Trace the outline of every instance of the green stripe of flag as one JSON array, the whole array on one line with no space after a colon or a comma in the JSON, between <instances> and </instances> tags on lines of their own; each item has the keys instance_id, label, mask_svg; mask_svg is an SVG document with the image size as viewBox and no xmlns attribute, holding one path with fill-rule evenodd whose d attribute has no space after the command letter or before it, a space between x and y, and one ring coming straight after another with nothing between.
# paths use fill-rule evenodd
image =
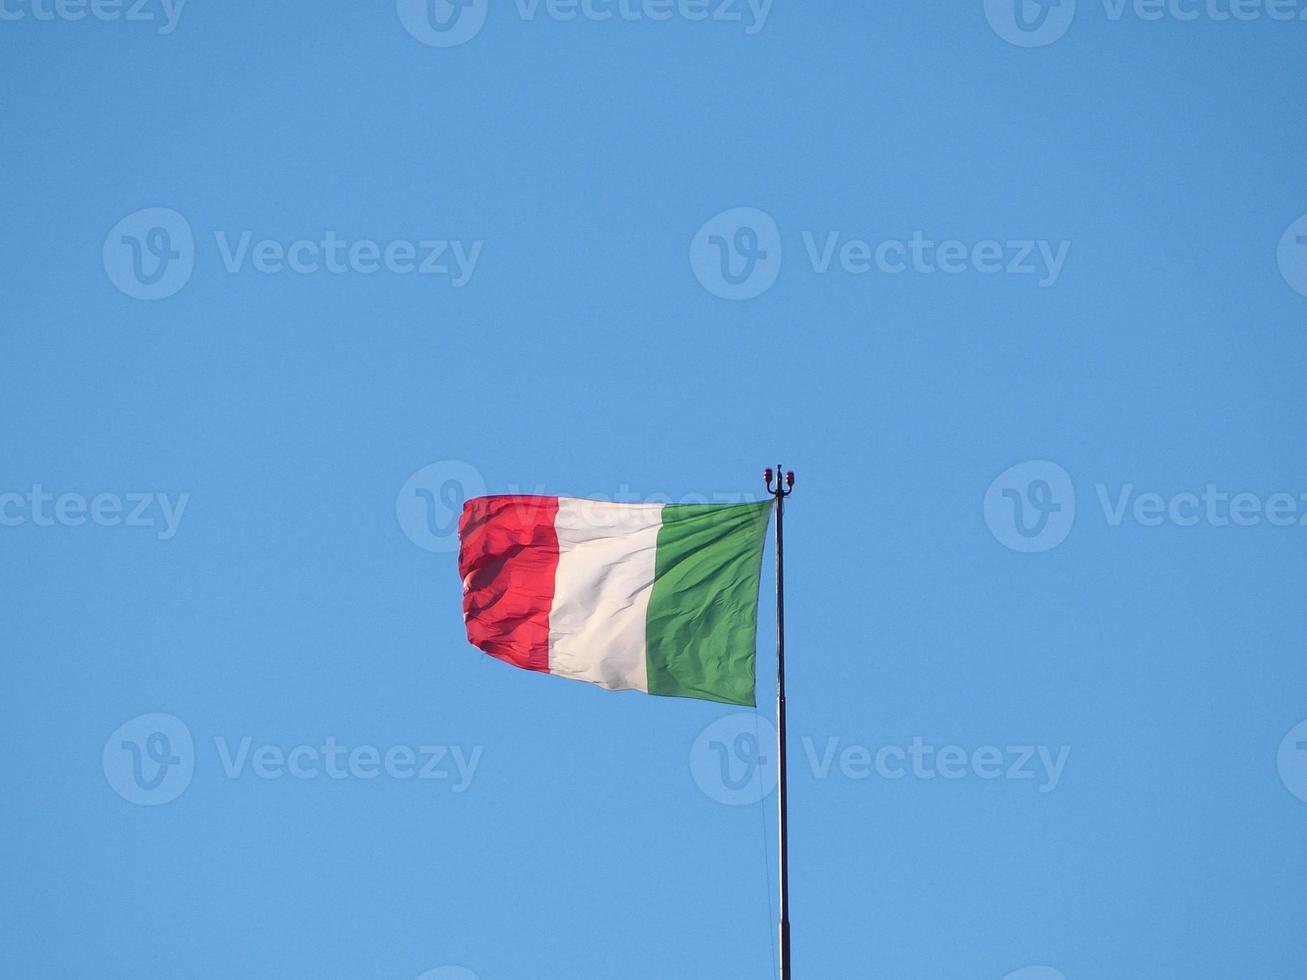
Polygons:
<instances>
[{"instance_id":1,"label":"green stripe of flag","mask_svg":"<svg viewBox=\"0 0 1307 980\"><path fill-rule=\"evenodd\" d=\"M647 616L647 665L649 694L698 698L740 705L755 705L755 662L757 619L763 546L772 500L740 505L666 505L657 539L655 578Z\"/></svg>"}]
</instances>

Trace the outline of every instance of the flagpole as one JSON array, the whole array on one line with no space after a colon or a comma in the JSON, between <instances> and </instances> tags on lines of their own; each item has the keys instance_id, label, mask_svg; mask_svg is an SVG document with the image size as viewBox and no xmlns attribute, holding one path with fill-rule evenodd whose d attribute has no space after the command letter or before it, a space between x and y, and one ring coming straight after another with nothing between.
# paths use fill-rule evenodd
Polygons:
<instances>
[{"instance_id":1,"label":"flagpole","mask_svg":"<svg viewBox=\"0 0 1307 980\"><path fill-rule=\"evenodd\" d=\"M787 730L784 652L784 580L783 525L784 499L792 493L795 480L793 471L783 472L779 463L775 471L775 485L773 489L773 471L769 468L764 471L767 488L776 500L776 521L777 669L778 679L777 702L779 844L780 905L780 980L792 980L790 950L788 851L788 825Z\"/></svg>"}]
</instances>

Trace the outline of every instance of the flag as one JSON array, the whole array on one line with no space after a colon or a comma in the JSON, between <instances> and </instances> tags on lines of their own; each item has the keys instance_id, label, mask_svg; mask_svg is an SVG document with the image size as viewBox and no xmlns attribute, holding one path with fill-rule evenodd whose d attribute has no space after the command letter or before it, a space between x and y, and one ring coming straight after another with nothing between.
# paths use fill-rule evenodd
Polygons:
<instances>
[{"instance_id":1,"label":"flag","mask_svg":"<svg viewBox=\"0 0 1307 980\"><path fill-rule=\"evenodd\" d=\"M622 504L566 497L505 495L473 498L464 505L459 527L464 617L469 641L488 654L518 667L585 681L607 688L754 706L756 626L763 544L773 501L728 505Z\"/></svg>"}]
</instances>

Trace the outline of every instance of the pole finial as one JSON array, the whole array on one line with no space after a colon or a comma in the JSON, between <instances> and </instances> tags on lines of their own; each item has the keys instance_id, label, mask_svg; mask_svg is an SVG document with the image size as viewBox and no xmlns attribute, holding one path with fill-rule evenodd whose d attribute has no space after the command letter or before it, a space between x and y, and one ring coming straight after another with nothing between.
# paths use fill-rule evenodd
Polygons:
<instances>
[{"instance_id":1,"label":"pole finial","mask_svg":"<svg viewBox=\"0 0 1307 980\"><path fill-rule=\"evenodd\" d=\"M770 495L780 498L788 496L792 493L795 482L795 476L792 470L786 471L779 462L775 468L768 467L764 469L764 479L767 490Z\"/></svg>"}]
</instances>

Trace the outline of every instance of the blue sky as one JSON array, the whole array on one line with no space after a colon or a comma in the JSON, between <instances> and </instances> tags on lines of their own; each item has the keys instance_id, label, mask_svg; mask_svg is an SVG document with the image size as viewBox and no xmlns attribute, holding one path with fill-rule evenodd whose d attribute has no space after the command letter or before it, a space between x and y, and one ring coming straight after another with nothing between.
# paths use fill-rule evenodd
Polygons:
<instances>
[{"instance_id":1,"label":"blue sky","mask_svg":"<svg viewBox=\"0 0 1307 980\"><path fill-rule=\"evenodd\" d=\"M1301 453L1307 347L1307 190L1300 97L1307 3L1291 0L900 4L586 2L169 5L2 0L0 11L4 189L0 557L7 581L0 699L8 761L0 820L0 972L12 977L267 977L498 980L772 976L774 797L767 797L771 572L760 616L761 720L706 703L614 694L490 662L465 643L449 518L466 493L522 491L671 501L752 499L778 459L800 474L788 514L794 952L801 977L897 980L1299 979L1307 851L1306 462Z\"/></svg>"}]
</instances>

